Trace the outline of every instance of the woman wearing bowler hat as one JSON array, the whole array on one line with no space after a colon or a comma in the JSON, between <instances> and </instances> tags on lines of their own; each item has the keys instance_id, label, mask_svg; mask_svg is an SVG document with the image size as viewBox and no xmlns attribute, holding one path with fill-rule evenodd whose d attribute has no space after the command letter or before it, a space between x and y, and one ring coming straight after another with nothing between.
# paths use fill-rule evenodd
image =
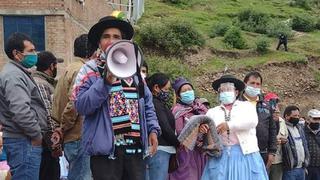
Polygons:
<instances>
[{"instance_id":1,"label":"woman wearing bowler hat","mask_svg":"<svg viewBox=\"0 0 320 180\"><path fill-rule=\"evenodd\" d=\"M214 81L212 85L214 90L218 92L219 96L220 105L208 110L206 115L213 119L217 127L217 131L221 138L224 146L222 156L218 158L214 157L210 158L207 163L203 173L202 180L209 180L213 179L218 180L257 180L255 179L264 180L268 179L267 173L262 159L259 153L259 151L256 134L256 126L258 122L258 119L255 107L251 103L238 101L237 97L240 91L244 89L245 85L242 81L237 79L231 75L223 75L222 77Z\"/></svg>"}]
</instances>

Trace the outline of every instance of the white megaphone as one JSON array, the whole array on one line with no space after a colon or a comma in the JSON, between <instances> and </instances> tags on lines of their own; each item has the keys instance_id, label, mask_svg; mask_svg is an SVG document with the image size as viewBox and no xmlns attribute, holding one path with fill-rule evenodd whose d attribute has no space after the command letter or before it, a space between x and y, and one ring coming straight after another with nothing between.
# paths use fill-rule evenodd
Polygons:
<instances>
[{"instance_id":1,"label":"white megaphone","mask_svg":"<svg viewBox=\"0 0 320 180\"><path fill-rule=\"evenodd\" d=\"M122 79L126 78L131 77L137 73L138 69L141 65L143 60L142 59L143 55L141 50L136 44L136 48L134 44L134 43L128 40L121 40L114 43L108 47L105 53L104 60L105 58L106 63L104 68L111 73L116 77Z\"/></svg>"}]
</instances>

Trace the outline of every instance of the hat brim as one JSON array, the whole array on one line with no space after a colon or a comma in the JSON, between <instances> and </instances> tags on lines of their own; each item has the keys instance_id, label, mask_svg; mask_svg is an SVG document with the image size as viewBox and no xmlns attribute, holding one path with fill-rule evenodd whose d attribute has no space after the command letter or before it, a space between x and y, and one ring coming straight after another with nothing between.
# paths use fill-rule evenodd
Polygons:
<instances>
[{"instance_id":1,"label":"hat brim","mask_svg":"<svg viewBox=\"0 0 320 180\"><path fill-rule=\"evenodd\" d=\"M133 28L128 22L120 20L114 19L110 20L107 20L96 23L89 31L88 36L88 38L90 42L93 46L98 47L98 44L100 40L102 33L108 28L118 28L125 36L124 35L123 39L131 40L133 36L134 32L134 30Z\"/></svg>"},{"instance_id":2,"label":"hat brim","mask_svg":"<svg viewBox=\"0 0 320 180\"><path fill-rule=\"evenodd\" d=\"M241 80L234 78L222 78L215 80L212 84L212 86L215 91L218 91L219 88L222 83L228 83L226 82L234 83L236 89L240 91L244 90L245 86L245 85Z\"/></svg>"}]
</instances>

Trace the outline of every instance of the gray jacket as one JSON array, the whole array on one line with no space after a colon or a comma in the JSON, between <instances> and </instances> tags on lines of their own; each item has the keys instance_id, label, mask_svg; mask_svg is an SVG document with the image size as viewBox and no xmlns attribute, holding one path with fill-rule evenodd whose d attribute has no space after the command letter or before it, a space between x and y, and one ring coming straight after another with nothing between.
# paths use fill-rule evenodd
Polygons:
<instances>
[{"instance_id":1,"label":"gray jacket","mask_svg":"<svg viewBox=\"0 0 320 180\"><path fill-rule=\"evenodd\" d=\"M47 127L47 121L46 119L47 115L44 104L43 100L40 95L38 88L35 82L28 71L20 64L10 60L3 68L0 74L0 121L3 126L3 137L16 138L25 138L35 139L42 138L42 133L46 131Z\"/></svg>"}]
</instances>

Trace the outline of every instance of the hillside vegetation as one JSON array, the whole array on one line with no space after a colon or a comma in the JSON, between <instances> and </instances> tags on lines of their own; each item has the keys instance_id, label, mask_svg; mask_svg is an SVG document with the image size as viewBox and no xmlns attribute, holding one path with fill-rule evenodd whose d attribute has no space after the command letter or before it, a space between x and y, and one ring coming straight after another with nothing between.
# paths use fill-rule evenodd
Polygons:
<instances>
[{"instance_id":1,"label":"hillside vegetation","mask_svg":"<svg viewBox=\"0 0 320 180\"><path fill-rule=\"evenodd\" d=\"M180 76L185 76L198 86L197 93L201 96L207 97L211 102L215 102L215 96L212 96L212 91L209 87L214 78L215 74L220 74L226 70L236 74L244 69L248 70L266 66L271 63L308 63L308 57L320 57L320 0L197 0L145 0L145 12L137 25L137 33L136 40L143 48L151 72L159 71L168 73L173 78ZM288 52L275 50L278 43L278 37L280 33L286 34L288 38ZM320 72L318 68L314 67L307 78L318 80ZM280 91L280 95L288 99L288 93ZM287 78L281 72L274 72L279 74L282 80ZM269 90L277 90L269 86ZM207 83L205 89L203 82ZM272 80L269 84L273 84Z\"/></svg>"}]
</instances>

